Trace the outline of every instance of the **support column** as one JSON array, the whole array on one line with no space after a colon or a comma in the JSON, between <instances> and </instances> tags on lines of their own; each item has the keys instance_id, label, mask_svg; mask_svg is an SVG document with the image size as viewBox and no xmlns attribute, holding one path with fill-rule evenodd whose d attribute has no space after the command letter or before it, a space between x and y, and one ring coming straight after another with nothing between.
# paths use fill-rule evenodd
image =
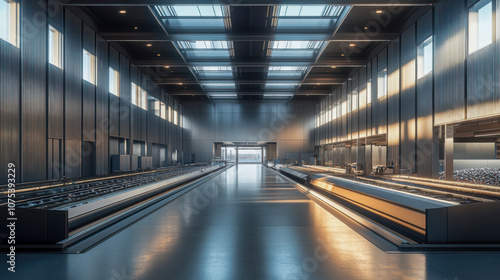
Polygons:
<instances>
[{"instance_id":1,"label":"support column","mask_svg":"<svg viewBox=\"0 0 500 280\"><path fill-rule=\"evenodd\" d=\"M357 152L356 157L357 155L356 161L358 170L364 170L366 175L366 171L365 152L365 140L361 139L358 139L357 142Z\"/></svg>"},{"instance_id":2,"label":"support column","mask_svg":"<svg viewBox=\"0 0 500 280\"><path fill-rule=\"evenodd\" d=\"M454 129L453 125L445 125L445 143L444 147L445 151L444 151L445 173L445 179L448 180L452 181L453 179L453 171L454 149Z\"/></svg>"},{"instance_id":3,"label":"support column","mask_svg":"<svg viewBox=\"0 0 500 280\"><path fill-rule=\"evenodd\" d=\"M439 179L440 163L439 149L440 135L440 127L438 126L433 128L433 135L431 151L432 162L431 173L431 177L435 179Z\"/></svg>"},{"instance_id":4,"label":"support column","mask_svg":"<svg viewBox=\"0 0 500 280\"><path fill-rule=\"evenodd\" d=\"M365 163L366 161L365 170L365 176L367 176L371 174L372 168L372 140L370 139L365 139Z\"/></svg>"}]
</instances>

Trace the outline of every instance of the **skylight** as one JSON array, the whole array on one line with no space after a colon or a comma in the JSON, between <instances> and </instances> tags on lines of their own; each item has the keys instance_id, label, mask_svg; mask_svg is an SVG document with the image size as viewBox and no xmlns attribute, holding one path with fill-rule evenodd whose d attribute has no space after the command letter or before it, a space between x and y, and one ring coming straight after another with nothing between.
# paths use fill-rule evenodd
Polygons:
<instances>
[{"instance_id":1,"label":"skylight","mask_svg":"<svg viewBox=\"0 0 500 280\"><path fill-rule=\"evenodd\" d=\"M232 67L226 66L196 66L192 68L197 74L199 78L232 78L233 74Z\"/></svg>"},{"instance_id":2,"label":"skylight","mask_svg":"<svg viewBox=\"0 0 500 280\"><path fill-rule=\"evenodd\" d=\"M159 15L169 32L178 32L192 30L208 30L208 29L220 31L226 29L230 29L229 10L226 6L220 5L173 5L171 6L156 6L156 9Z\"/></svg>"},{"instance_id":3,"label":"skylight","mask_svg":"<svg viewBox=\"0 0 500 280\"><path fill-rule=\"evenodd\" d=\"M234 82L230 82L226 83L206 83L202 84L203 86L207 91L212 90L232 90L236 89L236 86Z\"/></svg>"},{"instance_id":4,"label":"skylight","mask_svg":"<svg viewBox=\"0 0 500 280\"><path fill-rule=\"evenodd\" d=\"M295 79L300 80L302 79L305 72L308 68L309 67L289 66L273 66L268 68L268 78Z\"/></svg>"},{"instance_id":5,"label":"skylight","mask_svg":"<svg viewBox=\"0 0 500 280\"><path fill-rule=\"evenodd\" d=\"M328 31L332 29L340 18L344 7L340 6L326 5L283 5L278 7L277 11L275 12L273 24L277 31L303 29L318 31Z\"/></svg>"},{"instance_id":6,"label":"skylight","mask_svg":"<svg viewBox=\"0 0 500 280\"><path fill-rule=\"evenodd\" d=\"M222 49L226 50L230 48L230 42L226 41L178 41L179 46L183 49L211 49L213 50L218 49Z\"/></svg>"},{"instance_id":7,"label":"skylight","mask_svg":"<svg viewBox=\"0 0 500 280\"><path fill-rule=\"evenodd\" d=\"M176 43L179 47L179 48L187 58L225 58L229 59L233 54L233 46L232 42L226 41L177 41Z\"/></svg>"},{"instance_id":8,"label":"skylight","mask_svg":"<svg viewBox=\"0 0 500 280\"><path fill-rule=\"evenodd\" d=\"M265 88L265 90L270 90L289 91L295 91L297 88L299 84L297 83L266 83Z\"/></svg>"},{"instance_id":9,"label":"skylight","mask_svg":"<svg viewBox=\"0 0 500 280\"><path fill-rule=\"evenodd\" d=\"M268 45L268 56L275 58L284 58L282 59L293 57L303 59L314 59L318 53L319 49L320 49L327 43L323 41L271 41Z\"/></svg>"},{"instance_id":10,"label":"skylight","mask_svg":"<svg viewBox=\"0 0 500 280\"><path fill-rule=\"evenodd\" d=\"M194 71L232 71L232 68L228 66L197 66L192 68L196 70Z\"/></svg>"},{"instance_id":11,"label":"skylight","mask_svg":"<svg viewBox=\"0 0 500 280\"><path fill-rule=\"evenodd\" d=\"M181 5L175 5L173 6L163 6L159 7L165 12L165 15L173 16L186 17L202 17L211 16L209 17L218 16L223 16L224 14L223 5L191 5L187 6Z\"/></svg>"},{"instance_id":12,"label":"skylight","mask_svg":"<svg viewBox=\"0 0 500 280\"><path fill-rule=\"evenodd\" d=\"M271 47L271 49L318 49L324 41L273 41Z\"/></svg>"},{"instance_id":13,"label":"skylight","mask_svg":"<svg viewBox=\"0 0 500 280\"><path fill-rule=\"evenodd\" d=\"M315 5L285 5L279 7L279 17L294 16L318 16L316 17L325 16L332 16L338 13L338 12L342 8L339 6Z\"/></svg>"},{"instance_id":14,"label":"skylight","mask_svg":"<svg viewBox=\"0 0 500 280\"><path fill-rule=\"evenodd\" d=\"M308 68L307 67L289 66L271 66L273 67L269 67L269 71L304 71Z\"/></svg>"}]
</instances>

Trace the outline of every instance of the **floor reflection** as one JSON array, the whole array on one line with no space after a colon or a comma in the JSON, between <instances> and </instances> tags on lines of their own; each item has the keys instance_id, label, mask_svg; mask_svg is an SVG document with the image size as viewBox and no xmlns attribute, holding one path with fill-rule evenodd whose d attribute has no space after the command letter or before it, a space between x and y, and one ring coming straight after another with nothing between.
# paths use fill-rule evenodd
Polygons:
<instances>
[{"instance_id":1,"label":"floor reflection","mask_svg":"<svg viewBox=\"0 0 500 280\"><path fill-rule=\"evenodd\" d=\"M260 165L243 164L233 167L200 186L149 215L82 254L74 255L52 254L22 254L18 256L19 266L15 279L223 279L417 279L494 279L500 274L500 254L388 254L379 249L270 170ZM1 271L0 279L11 279L9 275Z\"/></svg>"}]
</instances>

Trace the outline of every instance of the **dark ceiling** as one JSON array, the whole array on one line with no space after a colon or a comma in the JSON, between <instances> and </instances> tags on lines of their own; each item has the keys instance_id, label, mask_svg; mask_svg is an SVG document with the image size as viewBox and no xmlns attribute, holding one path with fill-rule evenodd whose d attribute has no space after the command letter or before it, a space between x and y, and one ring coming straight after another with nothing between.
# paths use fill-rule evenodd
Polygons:
<instances>
[{"instance_id":1,"label":"dark ceiling","mask_svg":"<svg viewBox=\"0 0 500 280\"><path fill-rule=\"evenodd\" d=\"M270 5L254 4L260 1L230 1L230 5L220 4L227 1L179 0L174 1L104 0L100 1L66 0L65 4L78 13L92 20L98 33L129 56L132 63L139 67L170 94L175 96L182 102L214 100L230 98L241 100L279 99L290 100L316 100L329 93L348 78L351 72L355 71L380 51L414 21L417 16L426 12L434 1L428 0L402 0L398 1L374 0L341 1L327 0L301 1L309 5L298 4L296 0L266 1ZM176 10L174 3L197 4L212 4L216 5L214 10L221 9L224 13L213 16L202 15L200 7L200 17L189 16L183 17L181 9ZM227 49L212 51L184 48L179 41L186 41L195 45L193 41L230 41ZM273 45L272 41L320 42L313 47L297 49L290 47L282 49ZM326 6L321 15L314 14L309 3L320 4L333 4L343 2L342 6ZM174 14L165 14L153 4L166 3ZM289 3L302 6L298 15L291 9L299 6L285 6ZM222 72L212 71L202 72L215 67L223 67ZM353 6L345 6L346 1Z\"/></svg>"}]
</instances>

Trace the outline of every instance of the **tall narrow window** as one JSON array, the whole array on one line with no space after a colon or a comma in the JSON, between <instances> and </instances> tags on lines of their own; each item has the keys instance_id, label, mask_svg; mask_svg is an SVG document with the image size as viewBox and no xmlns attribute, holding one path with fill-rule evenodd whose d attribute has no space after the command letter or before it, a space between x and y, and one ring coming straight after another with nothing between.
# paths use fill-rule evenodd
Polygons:
<instances>
[{"instance_id":1,"label":"tall narrow window","mask_svg":"<svg viewBox=\"0 0 500 280\"><path fill-rule=\"evenodd\" d=\"M417 67L418 73L418 79L419 79L429 74L433 71L433 41L432 36L431 36L418 46L418 63Z\"/></svg>"},{"instance_id":2,"label":"tall narrow window","mask_svg":"<svg viewBox=\"0 0 500 280\"><path fill-rule=\"evenodd\" d=\"M49 37L48 39L49 47L48 45L49 51L49 63L57 67L62 69L62 53L63 47L62 42L62 34L57 30L51 26L49 24L49 34L48 32Z\"/></svg>"},{"instance_id":3,"label":"tall narrow window","mask_svg":"<svg viewBox=\"0 0 500 280\"><path fill-rule=\"evenodd\" d=\"M132 82L131 85L131 103L145 110L147 110L147 92L144 90L139 86Z\"/></svg>"},{"instance_id":4,"label":"tall narrow window","mask_svg":"<svg viewBox=\"0 0 500 280\"><path fill-rule=\"evenodd\" d=\"M387 82L388 77L387 76L387 68L385 68L378 73L378 88L377 93L378 99L385 97L387 94L388 89Z\"/></svg>"},{"instance_id":5,"label":"tall narrow window","mask_svg":"<svg viewBox=\"0 0 500 280\"><path fill-rule=\"evenodd\" d=\"M358 108L358 95L357 88L354 92L353 90L352 97L352 111L356 111Z\"/></svg>"},{"instance_id":6,"label":"tall narrow window","mask_svg":"<svg viewBox=\"0 0 500 280\"><path fill-rule=\"evenodd\" d=\"M154 98L153 100L154 108L154 114L157 116L161 117L161 110L160 101Z\"/></svg>"},{"instance_id":7,"label":"tall narrow window","mask_svg":"<svg viewBox=\"0 0 500 280\"><path fill-rule=\"evenodd\" d=\"M19 44L19 5L18 1L8 0L0 0L0 39L1 39L17 47Z\"/></svg>"},{"instance_id":8,"label":"tall narrow window","mask_svg":"<svg viewBox=\"0 0 500 280\"><path fill-rule=\"evenodd\" d=\"M174 123L176 125L178 125L178 114L176 110L173 111Z\"/></svg>"},{"instance_id":9,"label":"tall narrow window","mask_svg":"<svg viewBox=\"0 0 500 280\"><path fill-rule=\"evenodd\" d=\"M96 69L95 56L84 49L83 52L83 79L95 85L96 75Z\"/></svg>"},{"instance_id":10,"label":"tall narrow window","mask_svg":"<svg viewBox=\"0 0 500 280\"><path fill-rule=\"evenodd\" d=\"M137 106L138 106L137 99L138 95L138 91L139 87L134 83L132 81L131 86L131 103Z\"/></svg>"},{"instance_id":11,"label":"tall narrow window","mask_svg":"<svg viewBox=\"0 0 500 280\"><path fill-rule=\"evenodd\" d=\"M170 106L168 106L168 121L171 122L172 122L172 110Z\"/></svg>"},{"instance_id":12,"label":"tall narrow window","mask_svg":"<svg viewBox=\"0 0 500 280\"><path fill-rule=\"evenodd\" d=\"M142 109L147 110L147 91L146 91L142 89L141 90L141 102L140 106Z\"/></svg>"},{"instance_id":13,"label":"tall narrow window","mask_svg":"<svg viewBox=\"0 0 500 280\"><path fill-rule=\"evenodd\" d=\"M165 119L166 121L166 105L162 102L161 101L160 108L161 114L160 114L162 119Z\"/></svg>"},{"instance_id":14,"label":"tall narrow window","mask_svg":"<svg viewBox=\"0 0 500 280\"><path fill-rule=\"evenodd\" d=\"M493 7L492 0L481 0L469 9L469 54L473 53L493 43Z\"/></svg>"},{"instance_id":15,"label":"tall narrow window","mask_svg":"<svg viewBox=\"0 0 500 280\"><path fill-rule=\"evenodd\" d=\"M116 96L120 96L119 91L119 73L111 67L109 69L109 92Z\"/></svg>"},{"instance_id":16,"label":"tall narrow window","mask_svg":"<svg viewBox=\"0 0 500 280\"><path fill-rule=\"evenodd\" d=\"M371 104L372 100L372 79L370 79L372 78L368 79L367 86L367 105Z\"/></svg>"}]
</instances>

